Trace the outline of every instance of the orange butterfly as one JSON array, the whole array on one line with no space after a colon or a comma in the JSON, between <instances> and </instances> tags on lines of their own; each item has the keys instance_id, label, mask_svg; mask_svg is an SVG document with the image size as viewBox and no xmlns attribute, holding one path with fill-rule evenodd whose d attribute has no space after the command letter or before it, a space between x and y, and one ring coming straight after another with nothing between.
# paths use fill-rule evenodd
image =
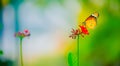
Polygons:
<instances>
[{"instance_id":1,"label":"orange butterfly","mask_svg":"<svg viewBox=\"0 0 120 66\"><path fill-rule=\"evenodd\" d=\"M95 12L89 16L82 24L91 29L94 29L97 24L97 18L99 17L99 13L97 12Z\"/></svg>"}]
</instances>

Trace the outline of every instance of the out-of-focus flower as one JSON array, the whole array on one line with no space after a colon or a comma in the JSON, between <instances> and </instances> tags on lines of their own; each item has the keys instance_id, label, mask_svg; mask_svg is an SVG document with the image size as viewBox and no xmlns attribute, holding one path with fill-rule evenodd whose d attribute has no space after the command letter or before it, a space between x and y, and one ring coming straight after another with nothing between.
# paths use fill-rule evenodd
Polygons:
<instances>
[{"instance_id":1,"label":"out-of-focus flower","mask_svg":"<svg viewBox=\"0 0 120 66\"><path fill-rule=\"evenodd\" d=\"M88 35L89 35L89 33L87 29L83 24L81 27L80 25L81 33L81 34Z\"/></svg>"},{"instance_id":2,"label":"out-of-focus flower","mask_svg":"<svg viewBox=\"0 0 120 66\"><path fill-rule=\"evenodd\" d=\"M69 37L73 39L76 39L76 36L80 34L80 30L78 29L74 30L76 29L72 29L71 33L72 33Z\"/></svg>"},{"instance_id":3,"label":"out-of-focus flower","mask_svg":"<svg viewBox=\"0 0 120 66\"><path fill-rule=\"evenodd\" d=\"M29 37L30 35L30 34L29 30L25 29L23 32L19 32L15 33L15 37L18 37L20 40L20 54L21 62L21 66L23 66L23 62L22 49L22 39L25 37Z\"/></svg>"},{"instance_id":4,"label":"out-of-focus flower","mask_svg":"<svg viewBox=\"0 0 120 66\"><path fill-rule=\"evenodd\" d=\"M30 36L30 34L29 30L25 29L24 32L21 32L15 33L15 37L23 38L26 37Z\"/></svg>"}]
</instances>

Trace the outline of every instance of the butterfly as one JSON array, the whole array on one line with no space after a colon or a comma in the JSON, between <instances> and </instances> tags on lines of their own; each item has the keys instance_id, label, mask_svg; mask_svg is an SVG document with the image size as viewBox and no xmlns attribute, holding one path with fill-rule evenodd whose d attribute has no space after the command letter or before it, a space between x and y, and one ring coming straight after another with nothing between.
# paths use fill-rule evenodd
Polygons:
<instances>
[{"instance_id":1,"label":"butterfly","mask_svg":"<svg viewBox=\"0 0 120 66\"><path fill-rule=\"evenodd\" d=\"M91 29L94 29L97 24L97 18L99 17L99 13L97 12L95 12L89 16L82 24L87 27Z\"/></svg>"}]
</instances>

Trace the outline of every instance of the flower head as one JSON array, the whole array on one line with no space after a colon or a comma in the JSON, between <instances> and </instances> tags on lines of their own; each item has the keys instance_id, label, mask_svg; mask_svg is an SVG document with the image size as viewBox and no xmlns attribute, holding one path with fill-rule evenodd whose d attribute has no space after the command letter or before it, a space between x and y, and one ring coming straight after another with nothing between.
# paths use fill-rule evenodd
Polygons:
<instances>
[{"instance_id":1,"label":"flower head","mask_svg":"<svg viewBox=\"0 0 120 66\"><path fill-rule=\"evenodd\" d=\"M19 32L15 33L15 37L23 38L26 37L30 36L30 34L29 30L25 29L24 32Z\"/></svg>"},{"instance_id":2,"label":"flower head","mask_svg":"<svg viewBox=\"0 0 120 66\"><path fill-rule=\"evenodd\" d=\"M81 33L81 34L88 35L89 35L89 33L87 29L83 24L81 27L80 25Z\"/></svg>"},{"instance_id":3,"label":"flower head","mask_svg":"<svg viewBox=\"0 0 120 66\"><path fill-rule=\"evenodd\" d=\"M72 29L71 33L72 33L69 37L73 39L75 39L77 35L81 34L80 33L80 30L78 29L74 30L76 29Z\"/></svg>"},{"instance_id":4,"label":"flower head","mask_svg":"<svg viewBox=\"0 0 120 66\"><path fill-rule=\"evenodd\" d=\"M25 29L24 32L24 33L26 36L30 36L30 34L29 30Z\"/></svg>"}]
</instances>

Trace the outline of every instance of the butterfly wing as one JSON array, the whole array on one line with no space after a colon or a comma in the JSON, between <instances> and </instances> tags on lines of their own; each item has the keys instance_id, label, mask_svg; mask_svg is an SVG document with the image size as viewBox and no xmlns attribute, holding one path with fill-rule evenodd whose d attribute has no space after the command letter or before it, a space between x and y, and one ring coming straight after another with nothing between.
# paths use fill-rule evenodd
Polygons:
<instances>
[{"instance_id":1,"label":"butterfly wing","mask_svg":"<svg viewBox=\"0 0 120 66\"><path fill-rule=\"evenodd\" d=\"M97 24L97 21L95 17L93 16L89 16L85 21L85 26L91 29L94 29Z\"/></svg>"},{"instance_id":2,"label":"butterfly wing","mask_svg":"<svg viewBox=\"0 0 120 66\"><path fill-rule=\"evenodd\" d=\"M97 24L97 18L99 17L99 13L97 12L95 12L89 16L83 23L82 21L82 25L83 25L91 29L94 29Z\"/></svg>"}]
</instances>

